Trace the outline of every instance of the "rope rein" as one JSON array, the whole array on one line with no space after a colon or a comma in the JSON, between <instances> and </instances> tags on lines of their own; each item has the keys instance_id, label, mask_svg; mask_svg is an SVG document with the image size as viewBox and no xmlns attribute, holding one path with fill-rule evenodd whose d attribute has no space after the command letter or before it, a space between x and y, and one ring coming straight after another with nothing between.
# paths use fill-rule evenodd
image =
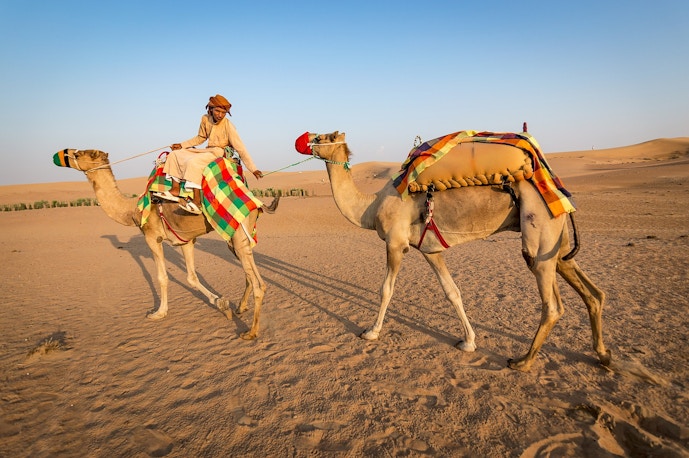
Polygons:
<instances>
[{"instance_id":1,"label":"rope rein","mask_svg":"<svg viewBox=\"0 0 689 458\"><path fill-rule=\"evenodd\" d=\"M313 150L313 157L314 157L328 163L336 165L342 165L345 170L350 170L351 167L348 161L343 162L335 161L321 157L317 154L315 150ZM322 146L337 145L342 144L346 145L346 142L332 142L330 143L321 144L319 143L309 143L312 149L318 146Z\"/></svg>"},{"instance_id":2,"label":"rope rein","mask_svg":"<svg viewBox=\"0 0 689 458\"><path fill-rule=\"evenodd\" d=\"M159 150L170 147L167 145L152 150L125 158L124 159L99 166L91 168L86 170L82 170L79 166L77 159L72 155L66 155L71 159L72 159L77 166L77 170L82 171L87 174L93 171L101 169L109 168L113 165L117 164L149 154L150 154ZM79 149L75 149L75 153L82 151Z\"/></svg>"},{"instance_id":3,"label":"rope rein","mask_svg":"<svg viewBox=\"0 0 689 458\"><path fill-rule=\"evenodd\" d=\"M318 156L316 152L314 151L312 156L306 159L290 164L286 166L263 174L264 177L271 174L293 167L313 159L319 159L325 162L337 165L342 165L346 170L350 170L351 167L348 161L343 162L335 161ZM114 165L134 159L143 156L150 154L165 148L169 148L169 145L166 145L138 154L113 162L81 171L88 174L93 171L101 169L109 168ZM334 142L325 144L311 143L308 145L312 147L339 144L346 144L346 142ZM78 168L78 163L75 157L69 156L75 163ZM77 152L81 150L77 149L74 151Z\"/></svg>"},{"instance_id":4,"label":"rope rein","mask_svg":"<svg viewBox=\"0 0 689 458\"><path fill-rule=\"evenodd\" d=\"M286 166L263 174L264 177L273 173L275 173L295 166L313 159L318 157L316 156L315 155L303 160Z\"/></svg>"},{"instance_id":5,"label":"rope rein","mask_svg":"<svg viewBox=\"0 0 689 458\"><path fill-rule=\"evenodd\" d=\"M321 157L313 150L312 156L308 158L286 166L263 174L264 177L271 174L290 168L313 159L319 159L325 162L330 163L336 165L342 165L346 170L350 170L351 167L349 161L343 162L335 161ZM346 142L334 142L325 144L313 143L307 144L312 147L321 146L340 144L346 144Z\"/></svg>"}]
</instances>

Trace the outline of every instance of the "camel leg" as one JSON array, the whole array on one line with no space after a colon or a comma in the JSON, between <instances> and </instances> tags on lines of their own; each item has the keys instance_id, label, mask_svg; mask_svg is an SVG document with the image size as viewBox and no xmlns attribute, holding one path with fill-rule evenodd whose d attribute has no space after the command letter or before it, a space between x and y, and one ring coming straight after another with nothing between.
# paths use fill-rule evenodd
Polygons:
<instances>
[{"instance_id":1,"label":"camel leg","mask_svg":"<svg viewBox=\"0 0 689 458\"><path fill-rule=\"evenodd\" d=\"M535 276L541 300L541 318L537 331L527 354L517 359L510 359L508 363L509 367L523 371L529 371L537 354L554 326L564 311L556 280L556 269L560 251L563 245L563 235L566 217L562 215L557 218L551 218L532 185L525 182L519 182L527 184L520 187L521 195L520 221L522 236L522 254L529 268Z\"/></svg>"},{"instance_id":2,"label":"camel leg","mask_svg":"<svg viewBox=\"0 0 689 458\"><path fill-rule=\"evenodd\" d=\"M252 291L252 287L251 283L247 277L244 292L237 307L236 312L237 314L241 314L248 310L248 302Z\"/></svg>"},{"instance_id":3,"label":"camel leg","mask_svg":"<svg viewBox=\"0 0 689 458\"><path fill-rule=\"evenodd\" d=\"M158 320L166 317L168 310L168 275L166 270L163 247L162 243L158 242L155 234L152 236L146 235L145 238L147 244L151 250L156 267L157 277L160 288L160 306L153 312L149 312L146 317L153 320Z\"/></svg>"},{"instance_id":4,"label":"camel leg","mask_svg":"<svg viewBox=\"0 0 689 458\"><path fill-rule=\"evenodd\" d=\"M246 277L245 285L245 289L237 307L235 312L238 316L248 310L248 303L253 289L248 277ZM222 310L225 315L229 320L232 316L232 312L229 308L229 304L227 304L227 308ZM228 241L228 247L239 261L239 259L234 248L232 241Z\"/></svg>"},{"instance_id":5,"label":"camel leg","mask_svg":"<svg viewBox=\"0 0 689 458\"><path fill-rule=\"evenodd\" d=\"M250 340L254 339L258 336L260 312L266 289L266 286L259 272L255 263L252 250L247 236L242 230L237 230L233 236L232 243L235 254L240 261L245 274L247 285L250 285L253 292L255 305L252 325L249 331L241 334L241 339ZM247 288L243 294L247 296Z\"/></svg>"},{"instance_id":6,"label":"camel leg","mask_svg":"<svg viewBox=\"0 0 689 458\"><path fill-rule=\"evenodd\" d=\"M580 268L574 260L564 261L560 258L557 264L557 271L565 280L581 297L587 307L591 326L593 342L593 347L597 354L601 363L606 366L609 366L611 361L611 352L605 348L603 341L602 328L602 311L605 298L605 293L596 286ZM563 255L567 253L569 245L560 253Z\"/></svg>"},{"instance_id":7,"label":"camel leg","mask_svg":"<svg viewBox=\"0 0 689 458\"><path fill-rule=\"evenodd\" d=\"M386 312L388 306L394 291L394 287L397 275L398 275L401 263L403 257L404 249L396 246L391 246L394 244L387 242L387 269L385 278L381 287L381 303L377 319L373 327L362 333L360 337L366 340L376 340L380 333Z\"/></svg>"},{"instance_id":8,"label":"camel leg","mask_svg":"<svg viewBox=\"0 0 689 458\"><path fill-rule=\"evenodd\" d=\"M211 305L214 305L222 310L223 300L226 307L224 308L229 308L229 304L227 300L221 298L212 292L204 285L203 285L199 279L195 269L195 261L194 242L190 242L180 246L184 258L187 274L187 281L189 285L202 293L207 298Z\"/></svg>"},{"instance_id":9,"label":"camel leg","mask_svg":"<svg viewBox=\"0 0 689 458\"><path fill-rule=\"evenodd\" d=\"M424 257L433 269L444 291L447 298L455 309L463 326L465 339L459 342L456 346L463 351L472 352L476 350L475 339L475 334L465 313L460 290L452 278L450 273L447 268L442 253L433 253L431 254L423 253Z\"/></svg>"},{"instance_id":10,"label":"camel leg","mask_svg":"<svg viewBox=\"0 0 689 458\"><path fill-rule=\"evenodd\" d=\"M564 310L558 288L555 279L555 270L553 261L547 261L534 266L531 270L536 277L542 304L541 313L541 319L537 331L530 348L526 355L517 359L510 359L508 362L509 367L525 372L529 371L537 354L554 326L564 312Z\"/></svg>"}]
</instances>

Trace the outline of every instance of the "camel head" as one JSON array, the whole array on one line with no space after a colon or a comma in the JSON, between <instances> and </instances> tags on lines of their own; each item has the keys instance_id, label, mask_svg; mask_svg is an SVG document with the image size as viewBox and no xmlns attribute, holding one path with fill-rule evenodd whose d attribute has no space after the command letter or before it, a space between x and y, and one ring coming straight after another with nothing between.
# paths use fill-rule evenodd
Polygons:
<instances>
[{"instance_id":1,"label":"camel head","mask_svg":"<svg viewBox=\"0 0 689 458\"><path fill-rule=\"evenodd\" d=\"M327 161L336 160L348 162L351 153L347 145L344 132L335 131L327 134L322 134L306 133L297 139L296 147L299 152L303 154L312 154L317 157ZM336 158L339 153L341 155Z\"/></svg>"},{"instance_id":2,"label":"camel head","mask_svg":"<svg viewBox=\"0 0 689 458\"><path fill-rule=\"evenodd\" d=\"M109 166L108 154L98 150L88 150L64 149L54 154L53 161L56 166L63 167L67 167L86 172L98 168L104 168Z\"/></svg>"}]
</instances>

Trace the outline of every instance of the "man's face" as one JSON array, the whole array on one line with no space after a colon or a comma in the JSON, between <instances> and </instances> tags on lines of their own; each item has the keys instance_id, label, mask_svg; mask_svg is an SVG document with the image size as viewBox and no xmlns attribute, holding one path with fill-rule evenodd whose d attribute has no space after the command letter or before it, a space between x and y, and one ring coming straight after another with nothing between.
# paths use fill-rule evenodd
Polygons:
<instances>
[{"instance_id":1,"label":"man's face","mask_svg":"<svg viewBox=\"0 0 689 458\"><path fill-rule=\"evenodd\" d=\"M211 112L214 122L216 123L223 119L227 113L227 110L221 107L208 107Z\"/></svg>"}]
</instances>

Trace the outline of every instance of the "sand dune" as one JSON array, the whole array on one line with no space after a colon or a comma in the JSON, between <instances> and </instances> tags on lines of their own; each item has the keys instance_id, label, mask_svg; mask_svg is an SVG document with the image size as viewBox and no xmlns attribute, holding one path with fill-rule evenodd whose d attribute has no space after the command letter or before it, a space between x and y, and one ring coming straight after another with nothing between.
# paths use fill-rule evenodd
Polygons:
<instances>
[{"instance_id":1,"label":"sand dune","mask_svg":"<svg viewBox=\"0 0 689 458\"><path fill-rule=\"evenodd\" d=\"M261 216L255 258L267 285L260 339L244 342L238 335L250 326L251 313L228 320L187 285L180 250L166 246L170 279L170 315L155 323L144 317L160 300L152 259L139 230L114 223L97 207L59 208L0 213L2 268L0 380L0 457L73 456L377 456L689 456L689 354L687 347L689 280L689 138L655 140L623 148L552 154L547 159L575 197L582 246L576 261L607 294L603 333L614 358L611 368L600 367L592 350L586 307L567 284L559 283L566 312L550 336L529 374L508 370L506 360L525 353L538 324L540 311L535 281L521 259L519 234L510 232L448 250L447 263L461 289L467 312L477 333L478 351L464 354L453 346L461 336L457 318L419 252L406 256L379 341L367 342L357 336L375 320L385 266L384 243L373 233L350 225L333 204L326 172L276 172L251 186L308 189L314 197L283 199L276 214ZM216 233L197 240L197 265L200 279L236 305L244 286L241 268ZM94 195L80 172L56 169L56 174L73 174L76 182L0 187L0 204L75 199ZM400 164L366 162L353 165L354 180L365 192L377 191ZM144 178L120 181L121 192L137 195L145 184Z\"/></svg>"}]
</instances>

